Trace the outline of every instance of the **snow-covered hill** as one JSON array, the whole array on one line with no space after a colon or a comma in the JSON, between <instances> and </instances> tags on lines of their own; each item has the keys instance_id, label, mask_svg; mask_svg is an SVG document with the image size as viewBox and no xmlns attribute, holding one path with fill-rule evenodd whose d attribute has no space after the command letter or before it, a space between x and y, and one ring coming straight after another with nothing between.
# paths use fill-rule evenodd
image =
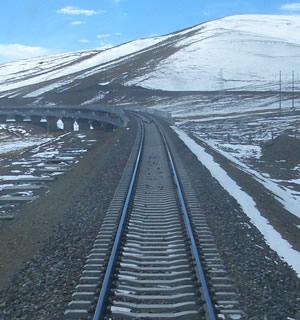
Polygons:
<instances>
[{"instance_id":1,"label":"snow-covered hill","mask_svg":"<svg viewBox=\"0 0 300 320\"><path fill-rule=\"evenodd\" d=\"M41 103L75 103L82 104L99 102L110 103L131 102L134 96L153 96L153 90L183 91L238 90L277 90L279 70L283 72L283 88L289 90L292 70L300 70L300 16L247 15L229 17L209 22L165 36L136 40L110 49L68 53L26 60L0 65L0 104Z\"/></svg>"},{"instance_id":2,"label":"snow-covered hill","mask_svg":"<svg viewBox=\"0 0 300 320\"><path fill-rule=\"evenodd\" d=\"M176 42L175 46L180 49L168 59L162 61L153 72L130 82L132 84L139 84L151 88L161 88L165 90L200 90L245 89L268 89L263 86L272 87L272 81L278 88L278 81L279 71L282 70L283 74L291 76L291 71L299 69L300 63L300 17L282 16L233 16L201 25L189 30L186 38Z\"/></svg>"}]
</instances>

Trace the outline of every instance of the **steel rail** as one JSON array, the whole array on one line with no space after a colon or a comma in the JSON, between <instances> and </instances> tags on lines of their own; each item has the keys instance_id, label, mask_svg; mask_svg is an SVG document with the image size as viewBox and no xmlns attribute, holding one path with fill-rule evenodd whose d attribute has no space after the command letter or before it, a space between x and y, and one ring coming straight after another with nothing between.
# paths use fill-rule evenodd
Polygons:
<instances>
[{"instance_id":1,"label":"steel rail","mask_svg":"<svg viewBox=\"0 0 300 320\"><path fill-rule=\"evenodd\" d=\"M142 123L141 128L141 139L138 152L135 163L126 198L122 211L118 228L116 234L113 246L109 260L104 277L93 319L94 320L100 320L104 318L105 312L106 303L108 296L112 278L114 273L113 271L114 269L121 243L123 231L125 226L128 215L130 202L132 199L134 191L134 187L137 179L137 174L140 166L144 143L144 127Z\"/></svg>"},{"instance_id":2,"label":"steel rail","mask_svg":"<svg viewBox=\"0 0 300 320\"><path fill-rule=\"evenodd\" d=\"M210 320L215 320L217 319L213 302L212 301L205 274L197 246L192 227L182 188L180 179L178 175L170 148L165 136L157 122L154 121L157 128L162 138L166 151L170 167L174 180L179 205L182 211L186 230L190 243L191 250L195 265L195 269L199 285L202 290L202 294L206 307L207 318ZM93 320L100 320L104 318L106 305L112 278L114 274L114 269L121 244L122 235L124 230L128 215L130 202L132 199L139 169L144 145L144 127L142 123L141 128L141 139L138 153L136 159L125 202L122 211L119 225L116 234L112 250L102 285ZM142 119L141 123L146 120L142 118L150 119L147 117L141 116Z\"/></svg>"},{"instance_id":3,"label":"steel rail","mask_svg":"<svg viewBox=\"0 0 300 320\"><path fill-rule=\"evenodd\" d=\"M185 201L184 194L182 190L182 185L176 169L172 154L168 143L163 132L158 124L154 121L159 131L164 142L172 172L176 188L179 204L183 212L185 225L189 239L191 243L191 249L192 253L195 263L195 267L198 280L201 286L202 290L203 297L205 301L207 310L207 315L209 320L215 320L217 319L213 302L212 301L211 296L206 278L205 273L198 250L194 235L192 226Z\"/></svg>"}]
</instances>

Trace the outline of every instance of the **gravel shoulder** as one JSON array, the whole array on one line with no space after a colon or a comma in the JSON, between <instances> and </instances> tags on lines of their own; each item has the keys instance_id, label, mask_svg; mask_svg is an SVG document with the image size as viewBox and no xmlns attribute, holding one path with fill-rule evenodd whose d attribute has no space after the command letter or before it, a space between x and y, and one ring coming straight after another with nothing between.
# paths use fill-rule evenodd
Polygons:
<instances>
[{"instance_id":1,"label":"gravel shoulder","mask_svg":"<svg viewBox=\"0 0 300 320\"><path fill-rule=\"evenodd\" d=\"M100 142L67 174L51 184L49 193L25 207L17 219L4 226L0 226L1 281L0 302L0 320L24 319L25 320L62 319L62 315L81 274L83 264L99 230L102 219L121 176L134 140L136 127L132 122L129 130L121 129L111 133L104 133ZM300 281L293 270L279 258L277 254L269 248L260 232L256 229L234 199L224 190L171 129L167 129L178 156L182 161L201 204L201 209L205 214L226 267L234 282L238 291L242 309L246 312L247 318L252 320L263 319L281 320L286 319L295 319L299 306Z\"/></svg>"},{"instance_id":2,"label":"gravel shoulder","mask_svg":"<svg viewBox=\"0 0 300 320\"><path fill-rule=\"evenodd\" d=\"M204 148L209 153L213 156L216 162L220 164L222 168L226 171L233 180L237 181L241 188L255 200L257 207L262 215L269 220L272 225L282 236L285 239L291 244L294 249L300 251L300 231L297 225L300 225L300 219L286 210L283 206L274 196L274 195L261 184L255 180L252 176L241 170L232 162L217 152L200 140L193 136L193 139Z\"/></svg>"},{"instance_id":3,"label":"gravel shoulder","mask_svg":"<svg viewBox=\"0 0 300 320\"><path fill-rule=\"evenodd\" d=\"M210 228L215 237L216 243L226 267L236 286L239 296L241 307L247 314L246 319L270 319L274 320L293 319L300 319L299 295L300 289L300 281L296 274L266 243L262 235L242 210L236 201L219 184L170 128L168 128L169 135L179 158L183 163L201 205L201 209L205 214ZM224 158L215 158L226 170L229 165ZM260 195L261 190L257 190L256 194L261 196L261 203L269 200L265 194ZM254 192L256 186L252 184L245 178L244 183ZM237 178L242 178L232 169Z\"/></svg>"},{"instance_id":4,"label":"gravel shoulder","mask_svg":"<svg viewBox=\"0 0 300 320\"><path fill-rule=\"evenodd\" d=\"M17 319L62 319L62 315L81 274L83 264L99 230L99 226L112 198L131 150L136 134L136 123L132 120L126 128L119 129L112 132L95 131L98 141L90 151L66 174L55 180L49 187L49 191L35 201L24 206L21 211L13 221L0 225L0 319L10 320Z\"/></svg>"}]
</instances>

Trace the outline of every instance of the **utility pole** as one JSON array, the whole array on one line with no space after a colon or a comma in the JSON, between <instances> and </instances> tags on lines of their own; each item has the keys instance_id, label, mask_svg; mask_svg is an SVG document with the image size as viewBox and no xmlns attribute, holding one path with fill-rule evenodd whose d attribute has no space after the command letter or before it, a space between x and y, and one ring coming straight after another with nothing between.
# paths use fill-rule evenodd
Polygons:
<instances>
[{"instance_id":1,"label":"utility pole","mask_svg":"<svg viewBox=\"0 0 300 320\"><path fill-rule=\"evenodd\" d=\"M224 89L224 82L223 73L223 69L222 67L219 71L220 90L223 91Z\"/></svg>"},{"instance_id":2,"label":"utility pole","mask_svg":"<svg viewBox=\"0 0 300 320\"><path fill-rule=\"evenodd\" d=\"M295 100L294 102L295 98L295 94L294 96L295 88L295 82L294 84L295 80L295 73L293 69L292 74L292 110L295 110Z\"/></svg>"},{"instance_id":3,"label":"utility pole","mask_svg":"<svg viewBox=\"0 0 300 320\"><path fill-rule=\"evenodd\" d=\"M281 113L282 105L282 72L280 69L279 78L279 110Z\"/></svg>"}]
</instances>

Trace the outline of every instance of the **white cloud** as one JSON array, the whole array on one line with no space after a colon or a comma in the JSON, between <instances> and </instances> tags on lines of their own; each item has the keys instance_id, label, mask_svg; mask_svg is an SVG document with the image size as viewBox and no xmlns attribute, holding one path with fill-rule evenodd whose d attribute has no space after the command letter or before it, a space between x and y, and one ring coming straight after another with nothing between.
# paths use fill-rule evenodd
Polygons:
<instances>
[{"instance_id":1,"label":"white cloud","mask_svg":"<svg viewBox=\"0 0 300 320\"><path fill-rule=\"evenodd\" d=\"M89 40L87 39L80 39L79 42L82 43L89 43Z\"/></svg>"},{"instance_id":2,"label":"white cloud","mask_svg":"<svg viewBox=\"0 0 300 320\"><path fill-rule=\"evenodd\" d=\"M58 10L57 9L57 13L68 15L78 15L93 16L99 14L104 14L107 12L103 10L84 9L74 6L66 6L62 8Z\"/></svg>"},{"instance_id":3,"label":"white cloud","mask_svg":"<svg viewBox=\"0 0 300 320\"><path fill-rule=\"evenodd\" d=\"M285 4L280 7L281 10L290 11L300 11L300 2L297 2L293 3L289 3Z\"/></svg>"},{"instance_id":4,"label":"white cloud","mask_svg":"<svg viewBox=\"0 0 300 320\"><path fill-rule=\"evenodd\" d=\"M99 39L103 39L111 37L111 34L98 34L97 37Z\"/></svg>"},{"instance_id":5,"label":"white cloud","mask_svg":"<svg viewBox=\"0 0 300 320\"><path fill-rule=\"evenodd\" d=\"M24 59L39 56L46 55L50 53L48 49L36 46L30 46L19 44L0 44L0 56L1 60L9 61L13 60Z\"/></svg>"},{"instance_id":6,"label":"white cloud","mask_svg":"<svg viewBox=\"0 0 300 320\"><path fill-rule=\"evenodd\" d=\"M107 33L103 34L98 34L97 37L99 39L105 39L109 38L113 36L121 36L122 34L123 33L118 32L111 34Z\"/></svg>"},{"instance_id":7,"label":"white cloud","mask_svg":"<svg viewBox=\"0 0 300 320\"><path fill-rule=\"evenodd\" d=\"M72 20L71 25L81 25L85 23L82 21L73 21Z\"/></svg>"}]
</instances>

